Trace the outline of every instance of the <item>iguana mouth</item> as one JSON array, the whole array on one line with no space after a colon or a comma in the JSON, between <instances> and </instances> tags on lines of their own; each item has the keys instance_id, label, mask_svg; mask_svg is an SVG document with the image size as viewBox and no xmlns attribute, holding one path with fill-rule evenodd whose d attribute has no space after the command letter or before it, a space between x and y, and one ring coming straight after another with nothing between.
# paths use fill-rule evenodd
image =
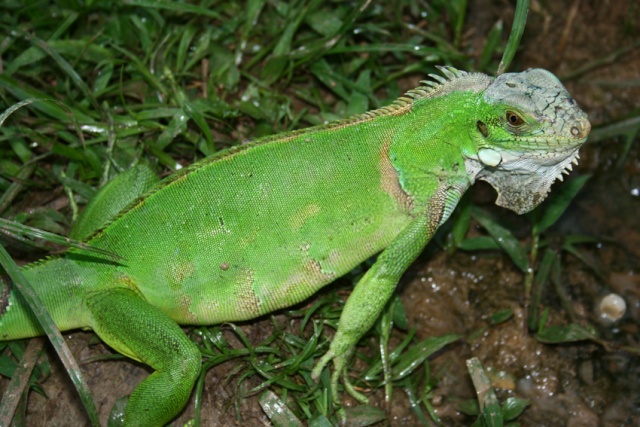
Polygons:
<instances>
[{"instance_id":1,"label":"iguana mouth","mask_svg":"<svg viewBox=\"0 0 640 427\"><path fill-rule=\"evenodd\" d=\"M523 136L519 135L514 138L521 146L534 150L538 147L546 152L567 152L579 147L585 142L591 130L591 125L585 114L578 109L573 118L569 132L566 132L561 128L562 134L557 135L555 129L551 128L546 129L542 134L538 135L535 134Z\"/></svg>"},{"instance_id":2,"label":"iguana mouth","mask_svg":"<svg viewBox=\"0 0 640 427\"><path fill-rule=\"evenodd\" d=\"M579 139L572 137L561 137L545 135L538 136L534 135L534 136L519 137L509 140L495 141L504 144L516 142L519 147L529 150L533 150L536 154L536 150L545 153L564 153L569 152L576 148L580 147L586 140L586 136Z\"/></svg>"}]
</instances>

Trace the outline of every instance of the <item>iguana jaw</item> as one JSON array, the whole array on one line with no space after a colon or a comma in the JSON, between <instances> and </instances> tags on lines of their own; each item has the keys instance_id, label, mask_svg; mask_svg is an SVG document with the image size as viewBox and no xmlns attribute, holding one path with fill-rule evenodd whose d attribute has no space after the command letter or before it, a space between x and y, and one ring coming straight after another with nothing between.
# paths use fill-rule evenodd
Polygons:
<instances>
[{"instance_id":1,"label":"iguana jaw","mask_svg":"<svg viewBox=\"0 0 640 427\"><path fill-rule=\"evenodd\" d=\"M514 211L520 215L533 209L545 199L550 190L551 186L556 179L563 180L562 174L568 174L572 169L572 164L577 164L579 156L578 151L584 139L566 152L544 157L532 157L518 153L502 151L502 162L496 167L484 166L475 178L489 182L496 190L498 194L496 204Z\"/></svg>"}]
</instances>

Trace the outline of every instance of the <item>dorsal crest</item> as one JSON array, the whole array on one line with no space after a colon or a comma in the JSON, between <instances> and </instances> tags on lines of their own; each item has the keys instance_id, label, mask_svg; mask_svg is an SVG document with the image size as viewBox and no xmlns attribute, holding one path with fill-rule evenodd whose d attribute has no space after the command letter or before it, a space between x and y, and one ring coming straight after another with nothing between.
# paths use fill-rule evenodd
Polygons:
<instances>
[{"instance_id":1,"label":"dorsal crest","mask_svg":"<svg viewBox=\"0 0 640 427\"><path fill-rule=\"evenodd\" d=\"M436 66L437 69L443 73L444 77L436 74L427 74L432 80L422 80L420 86L410 90L389 105L357 115L353 117L328 124L327 127L340 126L357 123L373 119L379 116L388 115L400 115L409 111L415 101L422 99L443 96L456 91L467 91L478 92L485 89L495 79L481 73L469 73L450 66Z\"/></svg>"},{"instance_id":2,"label":"dorsal crest","mask_svg":"<svg viewBox=\"0 0 640 427\"><path fill-rule=\"evenodd\" d=\"M494 79L482 73L469 73L450 66L435 66L444 76L433 74L427 74L432 80L421 81L422 85L410 90L390 104L352 117L317 126L290 132L289 138L283 138L281 134L261 138L251 143L251 145L256 145L295 138L324 129L333 129L353 125L375 119L376 117L402 115L410 111L414 103L421 99L439 97L455 91L470 91L477 92L485 89Z\"/></svg>"},{"instance_id":3,"label":"dorsal crest","mask_svg":"<svg viewBox=\"0 0 640 427\"><path fill-rule=\"evenodd\" d=\"M435 67L442 72L443 76L431 73L427 75L432 79L430 80L422 80L420 83L424 86L420 86L407 92L406 95L414 99L418 99L426 96L435 90L440 89L441 86L446 85L451 81L465 76L469 74L465 71L459 70L453 67L437 66Z\"/></svg>"},{"instance_id":4,"label":"dorsal crest","mask_svg":"<svg viewBox=\"0 0 640 427\"><path fill-rule=\"evenodd\" d=\"M465 91L478 92L485 89L495 79L482 73L469 73L450 66L436 66L437 69L443 73L444 77L436 74L428 74L431 80L425 80L421 81L422 85L407 92L404 97L410 97L413 101L425 98L432 98L446 95L452 92L459 91Z\"/></svg>"}]
</instances>

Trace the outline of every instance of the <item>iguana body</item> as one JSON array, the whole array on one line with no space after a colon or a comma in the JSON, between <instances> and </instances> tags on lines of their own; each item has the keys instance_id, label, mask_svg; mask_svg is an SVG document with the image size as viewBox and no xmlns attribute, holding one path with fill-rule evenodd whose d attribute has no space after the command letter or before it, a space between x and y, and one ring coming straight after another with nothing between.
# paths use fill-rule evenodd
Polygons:
<instances>
[{"instance_id":1,"label":"iguana body","mask_svg":"<svg viewBox=\"0 0 640 427\"><path fill-rule=\"evenodd\" d=\"M25 267L22 272L32 284L60 329L91 328L115 350L151 366L156 371L137 387L129 401L125 417L126 425L160 425L170 420L184 406L200 368L200 352L177 325L211 324L249 319L300 302L373 255L381 253L349 297L329 351L313 371L316 376L331 359L335 364L334 383L343 371L351 349L375 321L403 273L454 208L461 195L477 179L486 179L498 189L498 203L522 213L531 209L545 197L552 182L576 159L578 148L589 132L589 121L555 77L542 69L503 75L495 80L483 74L471 74L443 68L446 78L414 90L390 106L340 122L266 138L203 160L169 177L124 209L117 217L85 239L91 245L119 255L120 261L75 250ZM42 334L42 330L19 294L4 284L0 338L6 340Z\"/></svg>"}]
</instances>

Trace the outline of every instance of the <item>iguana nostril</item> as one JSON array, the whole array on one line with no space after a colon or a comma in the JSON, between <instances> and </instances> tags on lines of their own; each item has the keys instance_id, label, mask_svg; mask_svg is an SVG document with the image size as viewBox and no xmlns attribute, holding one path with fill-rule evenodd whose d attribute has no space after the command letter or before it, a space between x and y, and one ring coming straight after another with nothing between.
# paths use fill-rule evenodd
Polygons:
<instances>
[{"instance_id":1,"label":"iguana nostril","mask_svg":"<svg viewBox=\"0 0 640 427\"><path fill-rule=\"evenodd\" d=\"M583 119L576 123L574 125L571 129L571 134L576 137L584 138L585 137L590 133L591 127L590 123L587 119Z\"/></svg>"}]
</instances>

